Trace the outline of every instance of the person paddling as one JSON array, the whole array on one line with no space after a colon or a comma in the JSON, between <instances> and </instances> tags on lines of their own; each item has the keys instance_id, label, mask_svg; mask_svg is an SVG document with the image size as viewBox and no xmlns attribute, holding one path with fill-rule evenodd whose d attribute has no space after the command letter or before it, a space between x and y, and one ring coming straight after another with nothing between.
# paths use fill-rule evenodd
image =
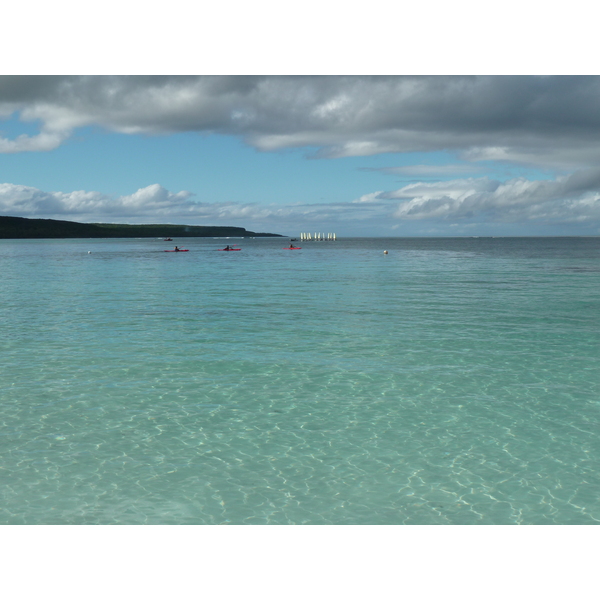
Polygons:
<instances>
[{"instance_id":1,"label":"person paddling","mask_svg":"<svg viewBox=\"0 0 600 600\"><path fill-rule=\"evenodd\" d=\"M179 252L181 250L177 247L179 246L175 246L174 250L175 252Z\"/></svg>"}]
</instances>

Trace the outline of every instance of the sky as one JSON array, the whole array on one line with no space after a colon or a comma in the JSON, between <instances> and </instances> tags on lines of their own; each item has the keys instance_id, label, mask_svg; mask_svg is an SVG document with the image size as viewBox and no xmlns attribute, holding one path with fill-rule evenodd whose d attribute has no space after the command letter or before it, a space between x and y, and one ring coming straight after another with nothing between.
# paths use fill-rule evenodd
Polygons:
<instances>
[{"instance_id":1,"label":"sky","mask_svg":"<svg viewBox=\"0 0 600 600\"><path fill-rule=\"evenodd\" d=\"M384 0L374 0L366 7L330 0L307 0L298 6L263 0L194 6L183 0L172 0L167 11L133 0L110 0L85 8L70 0L45 3L32 0L4 7L0 52L6 57L0 75L0 215L61 219L83 222L160 223L240 226L250 230L296 236L303 232L357 236L600 235L600 78L597 73L595 20L581 18L588 4L574 0L567 11L542 11L537 3L507 0L502 11L467 0L402 5Z\"/></svg>"},{"instance_id":2,"label":"sky","mask_svg":"<svg viewBox=\"0 0 600 600\"><path fill-rule=\"evenodd\" d=\"M295 236L303 232L320 232L348 236L593 235L600 234L600 76L420 75L399 76L275 75L140 76L0 75L0 215L60 219L82 222L161 223L242 226L249 230Z\"/></svg>"}]
</instances>

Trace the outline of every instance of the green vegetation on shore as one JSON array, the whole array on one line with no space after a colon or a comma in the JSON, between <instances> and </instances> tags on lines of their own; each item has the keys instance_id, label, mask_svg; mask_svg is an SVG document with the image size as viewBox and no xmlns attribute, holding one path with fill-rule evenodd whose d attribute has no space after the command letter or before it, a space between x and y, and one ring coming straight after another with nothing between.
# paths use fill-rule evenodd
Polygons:
<instances>
[{"instance_id":1,"label":"green vegetation on shore","mask_svg":"<svg viewBox=\"0 0 600 600\"><path fill-rule=\"evenodd\" d=\"M198 226L163 224L138 225L98 223L79 223L68 221L45 219L34 219L6 216L0 216L0 239L69 238L116 238L141 237L283 237L278 234L252 232L240 227Z\"/></svg>"}]
</instances>

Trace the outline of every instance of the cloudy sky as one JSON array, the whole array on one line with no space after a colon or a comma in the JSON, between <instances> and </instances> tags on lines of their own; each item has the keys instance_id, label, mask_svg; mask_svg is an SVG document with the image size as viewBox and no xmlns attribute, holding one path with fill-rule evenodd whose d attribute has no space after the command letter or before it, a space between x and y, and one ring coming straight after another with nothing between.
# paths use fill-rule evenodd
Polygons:
<instances>
[{"instance_id":1,"label":"cloudy sky","mask_svg":"<svg viewBox=\"0 0 600 600\"><path fill-rule=\"evenodd\" d=\"M600 235L600 76L327 76L284 75L134 76L62 76L0 75L0 214L87 222L172 223L237 226L294 236L302 232L335 232L340 236L538 235Z\"/></svg>"}]
</instances>

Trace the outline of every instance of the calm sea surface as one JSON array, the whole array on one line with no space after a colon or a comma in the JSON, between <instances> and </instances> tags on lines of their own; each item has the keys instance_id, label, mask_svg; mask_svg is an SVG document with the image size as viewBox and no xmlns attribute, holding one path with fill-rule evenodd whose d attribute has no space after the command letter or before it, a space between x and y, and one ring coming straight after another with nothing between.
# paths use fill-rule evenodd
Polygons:
<instances>
[{"instance_id":1,"label":"calm sea surface","mask_svg":"<svg viewBox=\"0 0 600 600\"><path fill-rule=\"evenodd\" d=\"M344 239L333 242L303 242L301 251L284 250L288 239L185 239L168 243L155 239L83 240L0 240L0 524L600 524L600 238ZM227 243L239 243L241 252L216 252ZM191 250L186 253L164 253L176 243Z\"/></svg>"}]
</instances>

